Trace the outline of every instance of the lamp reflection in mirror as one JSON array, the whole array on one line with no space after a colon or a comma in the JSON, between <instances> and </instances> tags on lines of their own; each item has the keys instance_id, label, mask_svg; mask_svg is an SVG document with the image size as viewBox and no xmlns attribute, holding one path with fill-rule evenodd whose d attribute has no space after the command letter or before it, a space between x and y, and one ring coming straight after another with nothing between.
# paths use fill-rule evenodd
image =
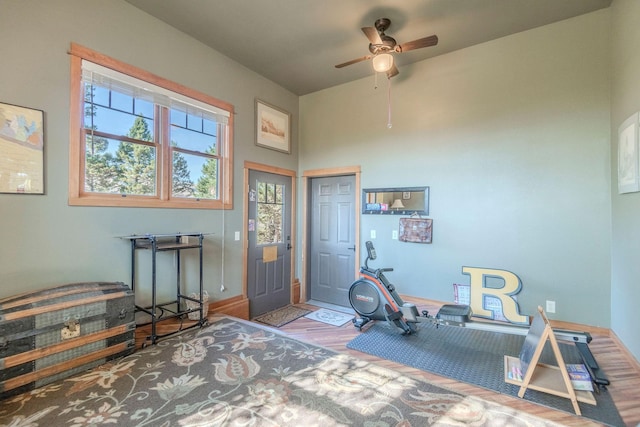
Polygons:
<instances>
[{"instance_id":1,"label":"lamp reflection in mirror","mask_svg":"<svg viewBox=\"0 0 640 427\"><path fill-rule=\"evenodd\" d=\"M384 72L388 71L392 68L394 63L394 59L392 55L388 53L382 53L373 57L372 61L374 70L377 72Z\"/></svg>"},{"instance_id":2,"label":"lamp reflection in mirror","mask_svg":"<svg viewBox=\"0 0 640 427\"><path fill-rule=\"evenodd\" d=\"M391 209L402 209L405 207L400 199L395 199L392 205L391 204Z\"/></svg>"}]
</instances>

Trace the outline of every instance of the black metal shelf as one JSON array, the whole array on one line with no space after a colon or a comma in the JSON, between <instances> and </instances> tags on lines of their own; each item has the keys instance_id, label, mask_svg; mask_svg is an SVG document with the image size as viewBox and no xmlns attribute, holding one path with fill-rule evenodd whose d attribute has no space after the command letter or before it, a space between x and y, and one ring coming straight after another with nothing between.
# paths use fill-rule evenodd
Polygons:
<instances>
[{"instance_id":1,"label":"black metal shelf","mask_svg":"<svg viewBox=\"0 0 640 427\"><path fill-rule=\"evenodd\" d=\"M158 339L195 327L202 327L208 322L204 315L203 262L203 247L204 233L175 233L173 234L150 234L126 236L122 238L130 240L131 248L131 287L135 294L136 284L136 265L135 254L136 250L150 250L152 275L151 285L152 299L151 304L147 306L136 305L136 311L143 312L150 316L151 321L136 325L138 326L151 325L151 333L146 339L154 345ZM157 252L176 251L176 297L173 301L161 303L157 302L156 258ZM181 250L197 249L199 253L199 291L196 298L183 293L181 283ZM168 319L181 319L180 328L167 334L157 334L157 323ZM199 319L194 323L183 327L182 320L190 313L199 312ZM187 302L196 303L196 308L188 308Z\"/></svg>"}]
</instances>

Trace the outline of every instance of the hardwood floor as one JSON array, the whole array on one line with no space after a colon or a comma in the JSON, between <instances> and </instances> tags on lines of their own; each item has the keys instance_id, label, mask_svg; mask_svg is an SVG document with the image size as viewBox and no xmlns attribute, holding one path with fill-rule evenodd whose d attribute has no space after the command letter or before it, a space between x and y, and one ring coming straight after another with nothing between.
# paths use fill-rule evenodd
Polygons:
<instances>
[{"instance_id":1,"label":"hardwood floor","mask_svg":"<svg viewBox=\"0 0 640 427\"><path fill-rule=\"evenodd\" d=\"M350 323L338 328L301 317L277 330L298 339L331 349L337 352L346 353L363 360L369 361L407 375L413 376L458 392L472 395L495 402L568 426L596 426L601 425L584 418L554 410L516 398L412 368L393 362L346 348L346 344L360 333ZM601 368L606 374L611 383L608 389L627 427L635 427L640 425L640 406L638 402L640 395L640 366L619 342L615 336L610 336L608 330L596 328L586 328L579 325L559 324L552 322L553 326L589 332L594 337L589 346ZM436 313L440 305L429 301L412 298L405 298L417 305L420 310L427 309L431 313ZM142 329L136 333L138 346L144 341L146 331ZM317 307L300 303L298 306L315 310ZM160 328L171 328L170 324ZM209 316L215 316L214 312Z\"/></svg>"}]
</instances>

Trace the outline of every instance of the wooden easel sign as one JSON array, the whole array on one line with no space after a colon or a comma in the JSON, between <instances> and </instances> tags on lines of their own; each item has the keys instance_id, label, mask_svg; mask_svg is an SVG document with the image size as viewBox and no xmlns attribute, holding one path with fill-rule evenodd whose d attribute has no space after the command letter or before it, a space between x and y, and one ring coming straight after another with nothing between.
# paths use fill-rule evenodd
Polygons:
<instances>
[{"instance_id":1,"label":"wooden easel sign","mask_svg":"<svg viewBox=\"0 0 640 427\"><path fill-rule=\"evenodd\" d=\"M505 382L521 386L518 395L522 399L527 389L531 389L570 399L576 414L581 415L578 401L596 406L596 401L591 392L574 390L556 339L549 322L541 307L538 307L538 312L533 320L518 358L505 355ZM555 357L557 366L539 363L540 357L547 341L549 341Z\"/></svg>"}]
</instances>

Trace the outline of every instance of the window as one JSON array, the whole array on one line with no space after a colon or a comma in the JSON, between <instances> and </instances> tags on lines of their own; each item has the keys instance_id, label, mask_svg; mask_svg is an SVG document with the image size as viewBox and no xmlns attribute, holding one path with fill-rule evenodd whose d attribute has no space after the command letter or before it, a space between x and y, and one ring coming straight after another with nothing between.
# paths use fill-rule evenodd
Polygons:
<instances>
[{"instance_id":1,"label":"window","mask_svg":"<svg viewBox=\"0 0 640 427\"><path fill-rule=\"evenodd\" d=\"M218 209L231 208L232 180L232 134L233 106L79 46L72 43L71 132L69 199L70 205L200 208Z\"/></svg>"},{"instance_id":2,"label":"window","mask_svg":"<svg viewBox=\"0 0 640 427\"><path fill-rule=\"evenodd\" d=\"M285 185L258 181L257 186L257 244L260 245L282 243L283 239L284 195Z\"/></svg>"}]
</instances>

